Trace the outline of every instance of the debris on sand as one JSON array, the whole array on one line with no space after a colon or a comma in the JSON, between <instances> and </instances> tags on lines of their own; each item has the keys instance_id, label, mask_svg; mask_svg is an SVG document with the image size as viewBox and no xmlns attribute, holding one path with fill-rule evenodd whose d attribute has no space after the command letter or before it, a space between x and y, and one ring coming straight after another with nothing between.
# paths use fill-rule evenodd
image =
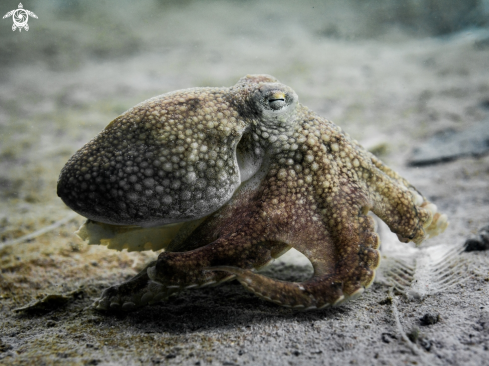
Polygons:
<instances>
[{"instance_id":1,"label":"debris on sand","mask_svg":"<svg viewBox=\"0 0 489 366\"><path fill-rule=\"evenodd\" d=\"M466 252L475 251L481 251L489 249L489 225L486 225L479 230L476 236L469 238L465 243L466 248L465 250Z\"/></svg>"}]
</instances>

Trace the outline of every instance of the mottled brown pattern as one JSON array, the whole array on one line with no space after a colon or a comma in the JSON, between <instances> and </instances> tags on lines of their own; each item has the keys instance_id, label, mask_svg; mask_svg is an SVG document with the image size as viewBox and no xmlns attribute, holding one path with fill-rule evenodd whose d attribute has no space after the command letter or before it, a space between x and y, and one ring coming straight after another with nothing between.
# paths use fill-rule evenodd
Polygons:
<instances>
[{"instance_id":1,"label":"mottled brown pattern","mask_svg":"<svg viewBox=\"0 0 489 366\"><path fill-rule=\"evenodd\" d=\"M62 170L58 184L58 195L73 209L93 220L111 224L153 226L207 218L195 228L182 232L148 268L132 280L106 290L96 304L99 309L121 308L125 310L162 300L187 288L211 285L235 278L257 295L281 305L309 309L335 305L360 295L372 282L379 262L379 239L374 230L374 222L368 211L374 212L404 241L421 242L429 236L439 234L446 226L446 216L436 213L436 206L427 202L411 184L384 165L338 127L299 104L295 92L269 75L248 75L231 88L198 88L178 91L153 98L134 107L110 123L106 129L74 155ZM302 283L277 281L252 272L293 247L308 257L314 268L314 277Z\"/></svg>"}]
</instances>

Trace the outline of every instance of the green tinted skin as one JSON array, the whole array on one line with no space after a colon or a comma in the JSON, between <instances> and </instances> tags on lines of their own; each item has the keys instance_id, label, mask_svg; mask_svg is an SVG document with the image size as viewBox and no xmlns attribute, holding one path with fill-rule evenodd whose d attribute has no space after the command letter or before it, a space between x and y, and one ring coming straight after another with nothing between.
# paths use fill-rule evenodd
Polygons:
<instances>
[{"instance_id":1,"label":"green tinted skin","mask_svg":"<svg viewBox=\"0 0 489 366\"><path fill-rule=\"evenodd\" d=\"M283 306L306 309L323 308L359 296L373 281L379 262L379 240L372 217L367 215L371 211L381 218L400 239L417 243L444 230L447 219L408 182L386 166L335 125L301 105L295 92L269 75L247 75L231 88L194 88L162 95L141 103L114 120L96 137L73 156L62 170L58 184L58 193L67 205L92 220L113 225L160 226L175 223L188 222L164 252L135 278L106 290L95 304L98 309L132 309L163 300L185 289L213 285L235 278L260 297ZM293 247L307 257L313 265L314 273L310 280L300 283L278 281L252 272Z\"/></svg>"}]
</instances>

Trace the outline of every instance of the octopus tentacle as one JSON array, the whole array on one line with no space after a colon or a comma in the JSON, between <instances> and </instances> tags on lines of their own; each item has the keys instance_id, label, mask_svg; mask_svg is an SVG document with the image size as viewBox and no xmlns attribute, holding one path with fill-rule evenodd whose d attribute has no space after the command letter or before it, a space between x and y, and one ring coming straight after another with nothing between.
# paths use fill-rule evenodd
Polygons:
<instances>
[{"instance_id":1,"label":"octopus tentacle","mask_svg":"<svg viewBox=\"0 0 489 366\"><path fill-rule=\"evenodd\" d=\"M437 207L422 196L420 192L405 179L384 164L375 156L371 155L371 160L374 166L373 172L375 184L372 185L374 201L373 211L396 233L401 241L406 242L412 241L418 244L430 237L438 235L446 229L448 223L446 215L438 213Z\"/></svg>"},{"instance_id":2,"label":"octopus tentacle","mask_svg":"<svg viewBox=\"0 0 489 366\"><path fill-rule=\"evenodd\" d=\"M349 207L345 204L345 211L350 215L325 217L322 222L313 220L306 215L301 223L288 222L289 233L286 237L288 244L303 253L311 262L314 268L314 275L309 280L299 283L276 280L253 272L248 269L226 265L209 267L214 271L222 271L236 275L236 279L245 287L265 300L289 307L307 309L314 309L337 305L344 301L358 297L373 281L380 259L378 248L380 243L378 235L374 231L374 223L373 218L362 213L350 216L356 206ZM276 232L275 236L280 237L280 232ZM340 202L342 197L336 197ZM309 223L304 226L304 221Z\"/></svg>"},{"instance_id":3,"label":"octopus tentacle","mask_svg":"<svg viewBox=\"0 0 489 366\"><path fill-rule=\"evenodd\" d=\"M261 267L270 262L276 254L286 249L287 245L277 242L273 242L264 240L258 236L251 238L239 234L233 234L229 237L221 238L212 243L198 249L185 252L167 252L161 253L154 266L148 269L149 277L153 280L165 284L177 285L181 287L187 287L195 284L200 286L204 283L211 281L215 281L220 282L223 278L223 274L205 270L206 268L225 264L247 269Z\"/></svg>"},{"instance_id":4,"label":"octopus tentacle","mask_svg":"<svg viewBox=\"0 0 489 366\"><path fill-rule=\"evenodd\" d=\"M384 221L394 233L398 234L402 241L412 241L418 244L422 242L427 236L424 228L430 225L435 213L419 204L425 201L414 189L409 189L381 171L374 169L375 179L375 183L371 189L371 197L373 201L372 211Z\"/></svg>"},{"instance_id":5,"label":"octopus tentacle","mask_svg":"<svg viewBox=\"0 0 489 366\"><path fill-rule=\"evenodd\" d=\"M329 276L315 277L307 281L299 283L276 280L254 272L236 267L224 266L209 268L215 271L224 271L236 275L236 279L246 288L263 299L273 302L281 306L307 310L314 309L321 309L325 307L338 305L349 298L357 296L363 292L364 287L360 286L353 292L349 295L345 295L342 282L333 276Z\"/></svg>"},{"instance_id":6,"label":"octopus tentacle","mask_svg":"<svg viewBox=\"0 0 489 366\"><path fill-rule=\"evenodd\" d=\"M220 266L208 268L214 271L222 271L236 275L236 279L247 289L264 299L283 306L307 310L312 309L319 309L329 306L335 306L347 300L354 299L361 295L365 289L371 285L375 276L375 269L379 266L380 255L377 249L379 245L379 237L373 230L373 221L371 217L362 215L357 218L359 230L350 231L348 227L345 231L334 234L335 241L333 246L335 255L334 261L336 265L331 268L323 265L324 258L321 256L317 257L305 248L304 241L302 248L313 265L315 272L313 277L306 281L299 283L276 280L253 272L247 269L228 266ZM322 246L331 246L332 242L324 242ZM292 247L302 247L291 242ZM308 243L312 247L318 243ZM353 239L355 244L351 241L345 242Z\"/></svg>"},{"instance_id":7,"label":"octopus tentacle","mask_svg":"<svg viewBox=\"0 0 489 366\"><path fill-rule=\"evenodd\" d=\"M114 286L104 291L101 298L95 302L95 308L102 310L114 310L121 309L128 312L144 305L164 300L185 290L219 284L235 278L234 274L212 271L205 267L213 266L225 263L244 268L260 268L267 264L275 257L280 255L291 247L283 243L270 241L264 241L251 245L250 241L245 237L234 235L230 238L221 238L212 243L197 249L184 252L162 252L157 261L152 262L148 267L135 277L120 285ZM234 248L233 252L228 251L230 247Z\"/></svg>"}]
</instances>

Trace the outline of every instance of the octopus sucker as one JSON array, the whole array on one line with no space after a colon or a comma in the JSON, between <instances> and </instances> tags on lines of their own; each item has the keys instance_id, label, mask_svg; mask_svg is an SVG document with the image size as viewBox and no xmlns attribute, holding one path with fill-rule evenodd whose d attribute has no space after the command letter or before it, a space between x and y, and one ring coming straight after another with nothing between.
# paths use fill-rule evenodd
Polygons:
<instances>
[{"instance_id":1,"label":"octopus sucker","mask_svg":"<svg viewBox=\"0 0 489 366\"><path fill-rule=\"evenodd\" d=\"M309 310L335 306L359 297L372 282L380 260L378 236L370 212L376 213L402 241L419 244L428 238L443 233L449 220L409 182L384 164L336 125L303 106L295 92L270 75L247 75L231 87L185 89L157 96L137 105L115 119L98 135L72 156L62 170L58 182L58 194L69 207L88 219L76 234L90 244L106 245L110 249L134 251L148 250L159 251L158 258L132 279L106 289L94 304L97 309L130 311L174 296L185 290L218 284L234 279L264 300L292 309ZM254 272L293 247L308 258L314 269L313 277L300 283L276 280Z\"/></svg>"}]
</instances>

